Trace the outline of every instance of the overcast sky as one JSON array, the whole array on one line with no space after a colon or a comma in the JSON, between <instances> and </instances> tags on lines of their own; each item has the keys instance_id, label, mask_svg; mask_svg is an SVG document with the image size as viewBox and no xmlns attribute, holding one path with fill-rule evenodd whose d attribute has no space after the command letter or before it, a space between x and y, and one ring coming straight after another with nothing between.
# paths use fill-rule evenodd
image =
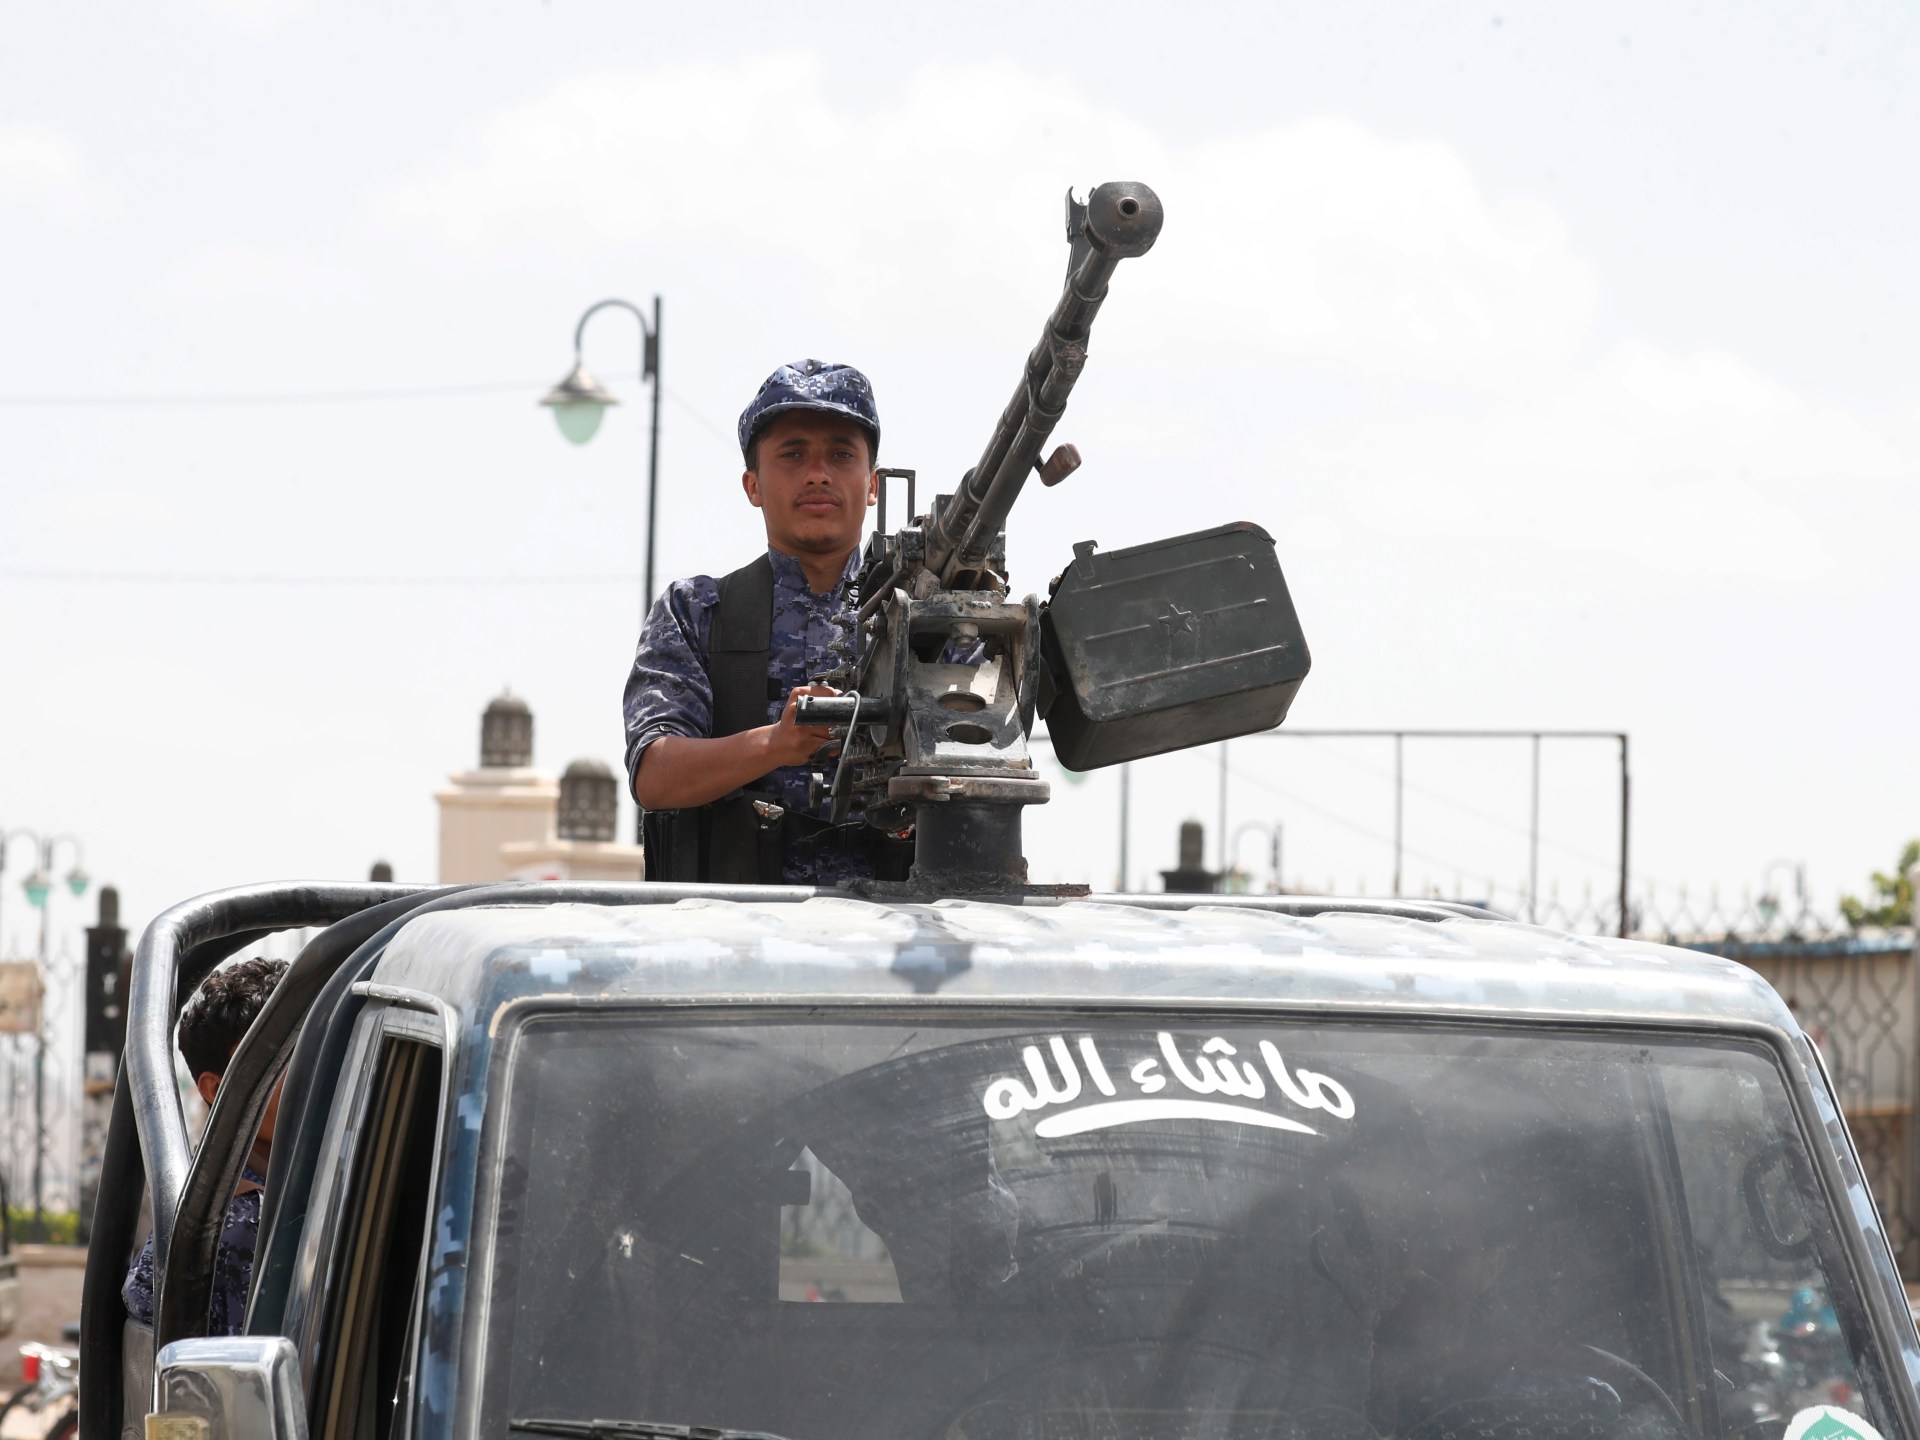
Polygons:
<instances>
[{"instance_id":1,"label":"overcast sky","mask_svg":"<svg viewBox=\"0 0 1920 1440\"><path fill-rule=\"evenodd\" d=\"M586 449L569 448L534 401L568 366L574 320L595 299L665 297L660 572L726 571L757 551L757 517L740 496L732 420L774 363L813 354L866 368L883 409L884 459L944 488L975 458L1059 287L1062 192L1112 178L1149 182L1167 205L1161 244L1120 271L1060 437L1088 458L1069 484L1023 498L1009 543L1016 587L1041 589L1082 538L1109 548L1240 518L1272 530L1316 659L1289 724L1316 727L1567 727L1632 733L1635 883L1735 893L1801 861L1822 904L1885 865L1920 826L1915 619L1920 616L1920 186L1920 13L1910 5L986 4L961 7L589 4L196 3L14 7L0 72L0 825L75 832L136 923L193 892L258 878L360 876L382 856L406 879L433 876L436 785L476 759L479 710L507 684L535 707L539 764L621 755L618 702L640 605L646 430L631 322L597 318L586 358L627 400ZM1378 893L1392 882L1392 751L1381 743L1256 740L1229 749L1229 826L1282 823L1287 878ZM1528 873L1525 745L1409 743L1403 884L1513 902ZM1610 889L1618 829L1614 747L1563 741L1543 760L1542 884ZM1119 794L1110 773L1064 783L1028 827L1038 877L1113 883ZM1130 880L1172 863L1176 822L1217 813L1216 753L1136 766ZM10 852L0 943L26 944L25 846ZM212 404L232 396L336 396L330 401ZM441 386L456 395L336 398Z\"/></svg>"}]
</instances>

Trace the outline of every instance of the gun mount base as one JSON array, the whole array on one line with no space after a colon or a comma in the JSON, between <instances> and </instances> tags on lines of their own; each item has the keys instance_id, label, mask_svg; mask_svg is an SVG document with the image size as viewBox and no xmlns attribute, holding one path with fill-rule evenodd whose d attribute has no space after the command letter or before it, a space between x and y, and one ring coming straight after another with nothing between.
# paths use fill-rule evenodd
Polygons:
<instances>
[{"instance_id":1,"label":"gun mount base","mask_svg":"<svg viewBox=\"0 0 1920 1440\"><path fill-rule=\"evenodd\" d=\"M978 802L1012 807L1046 802L1051 796L1048 781L1028 776L992 775L906 775L892 776L887 785L888 799L896 803L919 805L929 803ZM1017 812L1014 836L1018 837Z\"/></svg>"},{"instance_id":2,"label":"gun mount base","mask_svg":"<svg viewBox=\"0 0 1920 1440\"><path fill-rule=\"evenodd\" d=\"M910 879L915 881L950 884L963 888L968 880L996 885L1023 884L1028 877L1022 842L1022 806L1018 803L958 799L919 807L916 814L915 857Z\"/></svg>"},{"instance_id":3,"label":"gun mount base","mask_svg":"<svg viewBox=\"0 0 1920 1440\"><path fill-rule=\"evenodd\" d=\"M862 898L903 903L927 903L948 898L1009 903L1085 899L1092 895L1091 887L1085 884L1036 884L971 878L962 883L947 882L929 883L913 880L901 882L860 879L842 881L835 887L839 891Z\"/></svg>"},{"instance_id":4,"label":"gun mount base","mask_svg":"<svg viewBox=\"0 0 1920 1440\"><path fill-rule=\"evenodd\" d=\"M1024 805L1046 801L1050 786L1039 778L999 775L901 775L888 782L889 800L913 805L915 817L914 864L906 882L850 881L853 892L878 898L910 900L962 895L992 898L1078 898L1090 893L1084 885L1029 885L1020 824Z\"/></svg>"}]
</instances>

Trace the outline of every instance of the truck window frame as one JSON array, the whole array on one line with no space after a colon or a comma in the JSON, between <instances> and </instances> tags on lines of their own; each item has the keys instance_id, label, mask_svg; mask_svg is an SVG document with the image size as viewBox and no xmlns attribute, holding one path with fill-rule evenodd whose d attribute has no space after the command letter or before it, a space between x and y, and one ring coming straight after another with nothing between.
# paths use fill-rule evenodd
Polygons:
<instances>
[{"instance_id":1,"label":"truck window frame","mask_svg":"<svg viewBox=\"0 0 1920 1440\"><path fill-rule=\"evenodd\" d=\"M412 1433L420 1317L436 1199L442 1181L451 1019L438 998L362 983L353 988L371 1001L357 1018L343 1075L350 1078L327 1123L311 1214L321 1220L303 1235L295 1282L288 1297L286 1330L300 1354L311 1429L316 1440L403 1440ZM395 1392L385 1410L375 1396L372 1431L364 1427L360 1392L393 1369ZM374 1322L384 1309L391 1320L404 1315L400 1336L381 1335L384 1358L373 1349ZM426 1155L411 1168L404 1162L426 1134ZM355 1396L343 1409L349 1387ZM404 1289L392 1289L403 1274Z\"/></svg>"}]
</instances>

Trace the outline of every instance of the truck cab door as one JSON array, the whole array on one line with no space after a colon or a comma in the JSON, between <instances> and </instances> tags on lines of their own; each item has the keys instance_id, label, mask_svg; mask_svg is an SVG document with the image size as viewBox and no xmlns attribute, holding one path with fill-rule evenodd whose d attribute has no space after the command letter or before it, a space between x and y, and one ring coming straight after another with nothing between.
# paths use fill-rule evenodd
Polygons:
<instances>
[{"instance_id":1,"label":"truck cab door","mask_svg":"<svg viewBox=\"0 0 1920 1440\"><path fill-rule=\"evenodd\" d=\"M398 1440L410 1430L414 1370L441 1138L447 1028L439 1001L368 986L370 1003L360 1017L346 1075L355 1077L331 1121L322 1154L309 1226L286 1316L287 1330L299 1353L312 1440Z\"/></svg>"}]
</instances>

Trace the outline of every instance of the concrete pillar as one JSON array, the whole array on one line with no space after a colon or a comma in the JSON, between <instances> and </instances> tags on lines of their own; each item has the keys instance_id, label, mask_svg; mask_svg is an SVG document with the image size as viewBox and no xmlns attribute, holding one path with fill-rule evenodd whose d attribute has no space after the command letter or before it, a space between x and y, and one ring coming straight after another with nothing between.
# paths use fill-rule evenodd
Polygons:
<instances>
[{"instance_id":1,"label":"concrete pillar","mask_svg":"<svg viewBox=\"0 0 1920 1440\"><path fill-rule=\"evenodd\" d=\"M1200 821L1189 819L1179 827L1178 868L1160 872L1166 893L1215 893L1220 889L1221 872L1210 871L1204 868L1205 841L1204 827Z\"/></svg>"},{"instance_id":2,"label":"concrete pillar","mask_svg":"<svg viewBox=\"0 0 1920 1440\"><path fill-rule=\"evenodd\" d=\"M438 879L444 883L501 881L510 878L511 868L501 849L508 844L544 844L555 840L559 787L554 778L532 767L533 717L526 703L508 693L490 702L482 718L480 768L454 774L435 797L440 813Z\"/></svg>"}]
</instances>

